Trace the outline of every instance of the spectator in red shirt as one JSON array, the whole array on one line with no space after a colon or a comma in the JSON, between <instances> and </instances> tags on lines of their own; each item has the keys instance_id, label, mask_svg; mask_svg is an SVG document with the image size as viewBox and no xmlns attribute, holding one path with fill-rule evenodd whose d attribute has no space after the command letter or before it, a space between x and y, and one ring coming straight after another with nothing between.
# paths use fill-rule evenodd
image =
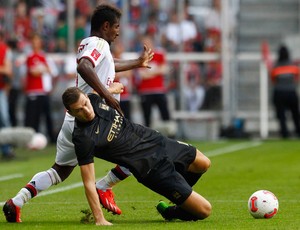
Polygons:
<instances>
[{"instance_id":1,"label":"spectator in red shirt","mask_svg":"<svg viewBox=\"0 0 300 230\"><path fill-rule=\"evenodd\" d=\"M10 83L12 74L11 55L11 52L4 40L4 35L3 31L0 31L0 128L7 127L11 126L10 125L9 113L8 100L7 94L10 87ZM15 155L12 150L12 146L7 144L4 144L0 146L2 154L2 158L5 159L10 159L14 157Z\"/></svg>"},{"instance_id":2,"label":"spectator in red shirt","mask_svg":"<svg viewBox=\"0 0 300 230\"><path fill-rule=\"evenodd\" d=\"M53 87L49 83L49 74L51 77L52 73L47 61L45 53L42 50L42 40L39 34L34 34L31 41L32 43L32 53L27 56L26 63L27 72L25 80L25 93L26 97L25 110L25 127L32 127L37 132L39 132L40 120L43 115L46 119L46 125L49 138L52 143L55 142L55 139L53 131L53 124L51 116L50 101L49 88Z\"/></svg>"},{"instance_id":3,"label":"spectator in red shirt","mask_svg":"<svg viewBox=\"0 0 300 230\"><path fill-rule=\"evenodd\" d=\"M131 102L130 104L133 81L133 71L131 70L126 70L128 71L117 72L116 74L115 81L118 82L122 83L124 87L124 89L120 96L120 105L125 117L130 120L132 119L131 114ZM112 54L115 60L116 59L123 59L124 46L120 40L117 40L112 46Z\"/></svg>"},{"instance_id":4,"label":"spectator in red shirt","mask_svg":"<svg viewBox=\"0 0 300 230\"><path fill-rule=\"evenodd\" d=\"M165 58L165 54L163 50L154 47L152 39L148 36L143 36L143 43L147 44L154 52L154 57L150 63L151 69L139 69L138 72L137 89L139 94L141 98L141 103L144 119L145 125L150 127L151 123L151 112L153 105L157 105L159 109L162 120L166 121L170 120L167 97L166 96L165 79L165 75L167 71L167 66Z\"/></svg>"}]
</instances>

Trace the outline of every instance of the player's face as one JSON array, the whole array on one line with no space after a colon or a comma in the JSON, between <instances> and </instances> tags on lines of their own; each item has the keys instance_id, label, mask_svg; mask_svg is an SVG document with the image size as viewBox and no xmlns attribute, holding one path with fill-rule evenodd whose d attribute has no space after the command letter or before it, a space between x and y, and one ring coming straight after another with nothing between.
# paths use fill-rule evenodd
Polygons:
<instances>
[{"instance_id":1,"label":"player's face","mask_svg":"<svg viewBox=\"0 0 300 230\"><path fill-rule=\"evenodd\" d=\"M110 43L114 41L119 35L120 29L120 24L119 19L117 22L111 25L108 33L108 42Z\"/></svg>"},{"instance_id":2,"label":"player's face","mask_svg":"<svg viewBox=\"0 0 300 230\"><path fill-rule=\"evenodd\" d=\"M92 121L95 116L95 114L92 106L90 100L87 95L83 94L80 94L78 101L70 105L70 109L69 112L72 116L76 117L79 121L84 122Z\"/></svg>"}]
</instances>

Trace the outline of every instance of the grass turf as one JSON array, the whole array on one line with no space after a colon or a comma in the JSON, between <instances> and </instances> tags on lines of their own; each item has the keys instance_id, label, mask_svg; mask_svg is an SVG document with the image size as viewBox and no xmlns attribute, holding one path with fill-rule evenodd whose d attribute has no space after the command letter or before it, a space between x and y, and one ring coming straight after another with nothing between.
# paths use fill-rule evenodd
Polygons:
<instances>
[{"instance_id":1,"label":"grass turf","mask_svg":"<svg viewBox=\"0 0 300 230\"><path fill-rule=\"evenodd\" d=\"M159 200L167 200L137 183L134 177L130 177L114 188L117 203L123 212L121 216L115 216L104 211L106 219L112 222L113 226L101 226L101 228L128 229L186 229L299 229L300 223L299 211L300 195L299 191L300 179L299 163L300 159L300 142L296 140L270 140L256 143L254 147L250 146L251 142L245 141L201 142L190 142L211 158L212 166L195 186L194 190L206 197L213 205L213 211L211 216L203 221L189 222L175 221L166 223L157 212L155 207ZM85 229L100 228L91 223L83 225L80 221L84 215L81 211L88 208L83 188L80 184L81 180L78 166L65 182L53 187L42 193L23 207L22 212L22 223L18 224L6 223L4 216L0 214L0 229L72 229L76 228ZM18 159L9 162L0 161L0 196L1 210L4 201L13 196L28 182L35 173L49 168L53 163L55 156L55 146L50 146L40 151L31 151L24 149L17 149ZM272 191L279 200L279 212L273 219L253 219L247 211L247 200L255 190L266 189ZM96 171L98 179L104 174L115 165L96 158ZM16 179L6 179L7 175L16 175Z\"/></svg>"}]
</instances>

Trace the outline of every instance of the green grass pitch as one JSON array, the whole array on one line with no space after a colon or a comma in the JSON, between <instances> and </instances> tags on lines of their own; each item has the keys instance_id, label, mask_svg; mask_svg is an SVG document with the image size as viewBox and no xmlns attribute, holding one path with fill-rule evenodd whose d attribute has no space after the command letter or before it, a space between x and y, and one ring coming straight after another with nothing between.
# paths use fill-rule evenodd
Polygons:
<instances>
[{"instance_id":1,"label":"green grass pitch","mask_svg":"<svg viewBox=\"0 0 300 230\"><path fill-rule=\"evenodd\" d=\"M123 212L121 216L115 216L104 211L106 219L112 222L114 226L96 226L91 223L85 224L79 222L84 215L81 211L87 209L88 207L81 181L80 173L78 166L65 182L53 187L42 193L23 207L21 216L23 222L18 224L6 222L4 216L0 214L0 229L80 229L131 229L147 229L151 230L160 229L252 229L300 229L300 140L269 140L267 141L230 141L208 142L190 142L210 158L213 165L195 186L194 190L200 193L212 203L213 209L212 215L203 221L191 222L184 222L180 221L166 222L157 212L155 207L159 200L167 200L144 187L131 177L122 182L114 188L117 203ZM31 178L37 172L48 169L53 163L55 156L55 146L50 146L40 151L31 151L21 148L17 149L18 159L8 162L0 161L0 205L1 209L6 199L15 195ZM250 195L255 191L262 189L271 190L279 199L279 212L273 219L255 219L248 213L247 202ZM115 165L96 158L95 165L98 179L104 174Z\"/></svg>"}]
</instances>

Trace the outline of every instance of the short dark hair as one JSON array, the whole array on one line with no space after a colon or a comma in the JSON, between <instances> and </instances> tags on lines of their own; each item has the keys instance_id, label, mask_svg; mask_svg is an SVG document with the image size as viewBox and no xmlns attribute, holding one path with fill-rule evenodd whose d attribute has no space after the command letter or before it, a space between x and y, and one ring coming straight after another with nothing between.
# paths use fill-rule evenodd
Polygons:
<instances>
[{"instance_id":1,"label":"short dark hair","mask_svg":"<svg viewBox=\"0 0 300 230\"><path fill-rule=\"evenodd\" d=\"M122 13L120 10L112 5L108 4L99 4L95 9L91 17L91 32L95 32L96 31L107 21L112 25L121 17Z\"/></svg>"},{"instance_id":2,"label":"short dark hair","mask_svg":"<svg viewBox=\"0 0 300 230\"><path fill-rule=\"evenodd\" d=\"M70 105L77 102L81 94L84 94L82 90L81 90L77 87L68 87L64 92L62 96L62 101L64 105L67 110L70 110Z\"/></svg>"}]
</instances>

